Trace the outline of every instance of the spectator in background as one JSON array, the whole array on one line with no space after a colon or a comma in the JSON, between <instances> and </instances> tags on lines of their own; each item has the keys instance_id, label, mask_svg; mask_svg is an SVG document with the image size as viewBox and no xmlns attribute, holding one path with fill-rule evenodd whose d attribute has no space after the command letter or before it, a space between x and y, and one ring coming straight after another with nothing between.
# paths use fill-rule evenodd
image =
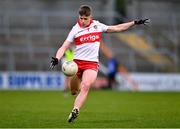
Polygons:
<instances>
[{"instance_id":1,"label":"spectator in background","mask_svg":"<svg viewBox=\"0 0 180 129\"><path fill-rule=\"evenodd\" d=\"M118 63L116 59L114 57L112 53L109 48L105 45L105 44L101 39L100 48L100 49L105 56L108 60L107 64L108 70L107 76L108 78L108 89L113 89L113 88L117 82L116 81L115 77L118 71Z\"/></svg>"},{"instance_id":2,"label":"spectator in background","mask_svg":"<svg viewBox=\"0 0 180 129\"><path fill-rule=\"evenodd\" d=\"M116 88L118 81L116 80L116 76L117 74L121 74L121 75L125 81L126 80L132 87L134 91L138 90L138 83L132 78L131 77L128 73L128 71L124 66L123 64L118 62L115 58L112 52L105 44L101 39L100 47L100 51L101 50L108 60L107 64L108 70L107 76L108 78L108 89L112 89Z\"/></svg>"}]
</instances>

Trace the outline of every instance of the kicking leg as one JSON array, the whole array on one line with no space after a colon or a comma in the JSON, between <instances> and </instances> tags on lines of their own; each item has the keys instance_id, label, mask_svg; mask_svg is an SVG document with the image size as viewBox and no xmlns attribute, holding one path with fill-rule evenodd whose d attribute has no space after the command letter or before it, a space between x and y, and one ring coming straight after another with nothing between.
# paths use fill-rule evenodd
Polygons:
<instances>
[{"instance_id":1,"label":"kicking leg","mask_svg":"<svg viewBox=\"0 0 180 129\"><path fill-rule=\"evenodd\" d=\"M70 86L71 94L73 95L77 95L79 91L80 85L80 81L77 75L76 75L72 77L70 82Z\"/></svg>"}]
</instances>

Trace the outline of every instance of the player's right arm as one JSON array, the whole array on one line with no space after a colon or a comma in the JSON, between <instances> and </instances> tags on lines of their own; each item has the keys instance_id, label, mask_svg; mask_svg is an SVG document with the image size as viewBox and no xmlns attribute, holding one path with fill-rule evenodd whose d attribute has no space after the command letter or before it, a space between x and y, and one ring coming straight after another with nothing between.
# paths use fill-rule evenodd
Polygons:
<instances>
[{"instance_id":1,"label":"player's right arm","mask_svg":"<svg viewBox=\"0 0 180 129\"><path fill-rule=\"evenodd\" d=\"M70 46L72 43L73 43L76 32L75 30L77 30L73 27L69 34L68 35L67 39L66 39L62 45L58 50L55 57L52 57L51 64L50 63L50 68L53 69L55 65L56 66L57 65L59 61L63 56L65 52Z\"/></svg>"},{"instance_id":2,"label":"player's right arm","mask_svg":"<svg viewBox=\"0 0 180 129\"><path fill-rule=\"evenodd\" d=\"M65 40L63 44L58 50L55 57L52 57L51 64L50 65L50 69L52 69L57 65L59 61L63 56L65 52L69 47L71 43L70 41L66 40Z\"/></svg>"},{"instance_id":3,"label":"player's right arm","mask_svg":"<svg viewBox=\"0 0 180 129\"><path fill-rule=\"evenodd\" d=\"M70 46L71 42L67 40L65 40L63 44L58 50L56 54L56 58L59 60L62 58L65 52Z\"/></svg>"}]
</instances>

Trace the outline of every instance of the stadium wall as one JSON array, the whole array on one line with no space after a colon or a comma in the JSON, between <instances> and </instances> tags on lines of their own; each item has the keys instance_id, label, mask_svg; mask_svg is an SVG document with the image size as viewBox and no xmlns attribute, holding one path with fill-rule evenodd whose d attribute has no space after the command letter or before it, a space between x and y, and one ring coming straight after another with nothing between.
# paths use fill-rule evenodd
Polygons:
<instances>
[{"instance_id":1,"label":"stadium wall","mask_svg":"<svg viewBox=\"0 0 180 129\"><path fill-rule=\"evenodd\" d=\"M180 91L180 74L176 74L166 73L167 74L161 73L131 73L130 76L136 81L138 85L136 90L141 91ZM120 84L119 87L120 90L133 90L134 88L132 84L128 83L128 81L124 79L119 75L117 77L120 82L118 83Z\"/></svg>"},{"instance_id":2,"label":"stadium wall","mask_svg":"<svg viewBox=\"0 0 180 129\"><path fill-rule=\"evenodd\" d=\"M59 89L59 90L63 89L64 83L64 75L58 72L1 72L0 75L0 89L4 89L19 90L19 89L24 90L22 89L31 90L55 90Z\"/></svg>"},{"instance_id":3,"label":"stadium wall","mask_svg":"<svg viewBox=\"0 0 180 129\"><path fill-rule=\"evenodd\" d=\"M56 72L1 72L0 75L0 90L60 90L64 89L64 85L65 77L62 73ZM140 91L180 91L180 74L173 74L147 73L132 73L131 75L133 79L137 82L138 85L137 90ZM132 85L126 80L124 79L119 75L118 74L117 79L119 82L119 84L117 88L120 90L134 90ZM107 79L105 78L98 78L95 83L93 87L93 88L97 89L101 88L106 85L107 85Z\"/></svg>"}]
</instances>

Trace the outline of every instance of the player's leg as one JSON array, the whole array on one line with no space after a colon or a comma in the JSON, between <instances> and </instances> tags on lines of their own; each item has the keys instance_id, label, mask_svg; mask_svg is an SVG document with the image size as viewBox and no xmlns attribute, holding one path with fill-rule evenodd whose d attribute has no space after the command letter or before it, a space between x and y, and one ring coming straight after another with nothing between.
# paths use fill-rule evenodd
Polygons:
<instances>
[{"instance_id":1,"label":"player's leg","mask_svg":"<svg viewBox=\"0 0 180 129\"><path fill-rule=\"evenodd\" d=\"M65 83L64 92L67 92L69 90L70 86L70 77L66 76L65 79Z\"/></svg>"},{"instance_id":2,"label":"player's leg","mask_svg":"<svg viewBox=\"0 0 180 129\"><path fill-rule=\"evenodd\" d=\"M66 97L67 97L69 89L70 89L70 77L66 76L65 79L65 86L63 90L65 98Z\"/></svg>"},{"instance_id":3,"label":"player's leg","mask_svg":"<svg viewBox=\"0 0 180 129\"><path fill-rule=\"evenodd\" d=\"M97 77L97 71L89 69L84 71L82 76L82 80L80 84L80 91L78 95L75 100L74 105L74 107L72 111L69 116L68 121L69 122L71 122L78 116L79 110L83 105L86 99L91 85L93 84Z\"/></svg>"},{"instance_id":4,"label":"player's leg","mask_svg":"<svg viewBox=\"0 0 180 129\"><path fill-rule=\"evenodd\" d=\"M70 86L71 94L73 95L77 95L79 91L80 85L80 81L77 75L76 75L72 77L70 82Z\"/></svg>"}]
</instances>

